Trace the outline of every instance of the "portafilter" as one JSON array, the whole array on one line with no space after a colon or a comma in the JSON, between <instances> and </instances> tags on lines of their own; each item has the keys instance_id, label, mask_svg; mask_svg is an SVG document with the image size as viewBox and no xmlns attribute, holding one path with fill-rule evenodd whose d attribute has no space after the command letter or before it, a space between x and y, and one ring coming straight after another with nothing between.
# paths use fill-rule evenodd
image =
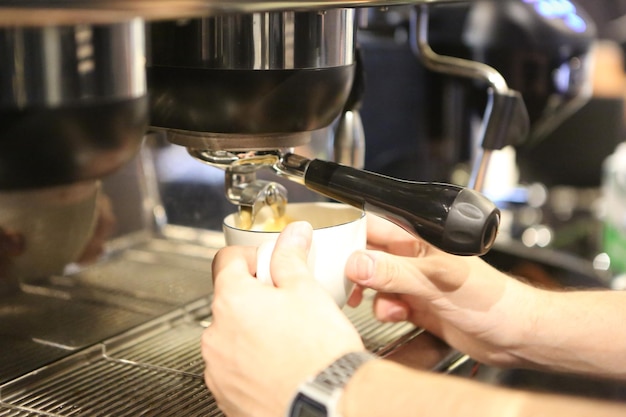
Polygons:
<instances>
[{"instance_id":1,"label":"portafilter","mask_svg":"<svg viewBox=\"0 0 626 417\"><path fill-rule=\"evenodd\" d=\"M276 205L285 193L271 183L264 187L256 187L254 181L238 184L236 179L243 172L251 174L264 167L269 167L278 175L299 183L314 191L338 201L348 204L391 221L408 231L447 252L459 255L481 255L490 250L496 238L500 219L500 212L493 202L476 190L450 184L427 182L406 181L319 159L310 159L285 151L232 152L189 149L190 154L205 163L225 169L230 190L241 184L240 192L232 201L240 205ZM255 191L252 196L244 194L251 185Z\"/></svg>"}]
</instances>

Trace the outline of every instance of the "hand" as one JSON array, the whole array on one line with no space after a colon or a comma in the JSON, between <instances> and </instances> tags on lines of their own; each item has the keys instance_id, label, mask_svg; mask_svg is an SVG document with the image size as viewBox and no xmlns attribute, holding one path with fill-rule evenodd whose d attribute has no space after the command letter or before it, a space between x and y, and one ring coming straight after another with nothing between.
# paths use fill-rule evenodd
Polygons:
<instances>
[{"instance_id":1,"label":"hand","mask_svg":"<svg viewBox=\"0 0 626 417\"><path fill-rule=\"evenodd\" d=\"M275 287L264 284L255 279L256 249L251 247L227 247L219 251L213 262L214 293L212 322L202 336L202 353L205 363L205 381L223 411L230 417L249 415L253 413L255 417L284 415L290 401L300 384L307 378L317 373L343 354L364 349L359 334L330 296L317 283L306 262L312 232L309 223L297 222L291 224L281 233L271 259L270 271Z\"/></svg>"},{"instance_id":2,"label":"hand","mask_svg":"<svg viewBox=\"0 0 626 417\"><path fill-rule=\"evenodd\" d=\"M484 362L497 365L517 364L518 359L512 352L529 331L528 327L533 324L534 316L533 306L539 296L538 291L498 271L477 257L465 257L452 255L441 251L418 239L388 221L370 215L368 219L368 250L353 254L346 265L346 276L359 285L348 302L353 307L360 303L363 288L367 287L378 291L374 304L375 315L379 320L393 322L407 320L430 331L458 349Z\"/></svg>"}]
</instances>

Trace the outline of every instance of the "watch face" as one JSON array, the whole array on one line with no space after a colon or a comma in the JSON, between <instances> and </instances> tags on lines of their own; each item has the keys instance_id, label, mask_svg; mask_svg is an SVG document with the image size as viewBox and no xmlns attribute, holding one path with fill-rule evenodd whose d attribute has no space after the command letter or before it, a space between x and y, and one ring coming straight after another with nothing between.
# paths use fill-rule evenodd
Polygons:
<instances>
[{"instance_id":1,"label":"watch face","mask_svg":"<svg viewBox=\"0 0 626 417\"><path fill-rule=\"evenodd\" d=\"M293 417L327 417L327 411L326 407L322 404L300 393L296 397L293 406L292 411L290 415Z\"/></svg>"}]
</instances>

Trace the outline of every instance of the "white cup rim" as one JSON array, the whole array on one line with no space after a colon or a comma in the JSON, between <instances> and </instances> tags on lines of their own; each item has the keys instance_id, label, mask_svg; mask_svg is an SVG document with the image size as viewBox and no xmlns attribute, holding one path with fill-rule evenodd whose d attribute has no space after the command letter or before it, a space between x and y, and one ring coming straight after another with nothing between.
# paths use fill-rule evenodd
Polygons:
<instances>
[{"instance_id":1,"label":"white cup rim","mask_svg":"<svg viewBox=\"0 0 626 417\"><path fill-rule=\"evenodd\" d=\"M319 227L314 227L314 230L322 230L352 223L360 220L366 215L365 211L343 203L335 202L298 202L296 203L288 203L287 206L296 206L300 207L307 206L316 206L324 208L335 209L339 207L343 209L352 209L359 216L347 221L343 221ZM237 211L226 216L223 221L223 227L236 231L240 231L255 234L259 233L266 234L280 234L280 231L269 231L249 229L243 229L227 222L230 219L234 219L237 214ZM298 219L295 221L307 221Z\"/></svg>"}]
</instances>

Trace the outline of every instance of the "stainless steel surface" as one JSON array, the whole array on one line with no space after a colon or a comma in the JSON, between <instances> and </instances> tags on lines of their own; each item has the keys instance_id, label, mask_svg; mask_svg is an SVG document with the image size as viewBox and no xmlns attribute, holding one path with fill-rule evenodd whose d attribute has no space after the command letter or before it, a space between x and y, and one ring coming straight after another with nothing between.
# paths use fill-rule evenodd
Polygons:
<instances>
[{"instance_id":1,"label":"stainless steel surface","mask_svg":"<svg viewBox=\"0 0 626 417\"><path fill-rule=\"evenodd\" d=\"M358 110L350 110L343 113L337 127L333 144L334 152L334 161L341 164L361 169L364 167L365 155L365 150L366 144L364 130L360 114Z\"/></svg>"},{"instance_id":2,"label":"stainless steel surface","mask_svg":"<svg viewBox=\"0 0 626 417\"><path fill-rule=\"evenodd\" d=\"M249 0L135 0L131 2L123 0L93 0L87 1L65 0L32 0L28 1L12 0L2 0L0 4L0 25L35 25L85 23L109 23L126 19L130 16L154 20L186 18L232 13L249 13L282 10L307 10L325 8L350 7L381 7L419 3L429 4L440 3L460 3L474 0L341 0L299 0L284 2Z\"/></svg>"},{"instance_id":3,"label":"stainless steel surface","mask_svg":"<svg viewBox=\"0 0 626 417\"><path fill-rule=\"evenodd\" d=\"M0 189L9 190L44 188L101 178L111 173L130 160L138 150L147 127L148 117L148 99L145 68L145 43L144 24L141 19L127 19L121 22L103 25L95 24L80 24L56 25L49 21L46 27L19 27L14 25L0 29L0 110L3 126L0 132Z\"/></svg>"},{"instance_id":4,"label":"stainless steel surface","mask_svg":"<svg viewBox=\"0 0 626 417\"><path fill-rule=\"evenodd\" d=\"M310 136L300 132L310 132L328 127L342 110L353 80L355 48L355 9L334 8L328 10L282 11L228 15L152 23L148 24L148 48L147 73L151 99L151 124L154 129L165 132L171 142L196 149L269 149L273 146L292 147L306 143Z\"/></svg>"},{"instance_id":5,"label":"stainless steel surface","mask_svg":"<svg viewBox=\"0 0 626 417\"><path fill-rule=\"evenodd\" d=\"M482 63L465 59L437 54L430 46L428 37L429 33L429 19L428 6L421 6L416 9L417 13L414 26L415 34L411 37L414 42L414 47L416 52L421 59L425 66L434 71L455 76L486 81L496 94L503 94L507 93L509 89L506 81L498 71L491 67Z\"/></svg>"},{"instance_id":6,"label":"stainless steel surface","mask_svg":"<svg viewBox=\"0 0 626 417\"><path fill-rule=\"evenodd\" d=\"M311 139L311 132L299 132L280 134L230 134L206 132L196 132L167 128L167 138L169 142L194 149L213 150L219 151L224 150L259 149L263 150L302 146L308 144ZM153 128L156 130L165 131L158 128Z\"/></svg>"},{"instance_id":7,"label":"stainless steel surface","mask_svg":"<svg viewBox=\"0 0 626 417\"><path fill-rule=\"evenodd\" d=\"M154 54L149 60L149 65L194 68L246 70L265 70L323 68L350 65L354 62L355 20L355 9L330 9L322 11L282 11L218 16L171 22L158 22L151 25L152 36L151 41Z\"/></svg>"},{"instance_id":8,"label":"stainless steel surface","mask_svg":"<svg viewBox=\"0 0 626 417\"><path fill-rule=\"evenodd\" d=\"M118 246L118 251L110 254L106 261L67 275L46 277L33 282L23 282L20 286L20 291L3 297L0 312L0 332L3 336L0 344L3 352L3 359L0 363L0 381L6 381L84 348L144 323L156 317L209 296L213 292L210 277L211 259L216 250L193 243L175 239L155 238L143 233L140 238L126 236L113 244Z\"/></svg>"},{"instance_id":9,"label":"stainless steel surface","mask_svg":"<svg viewBox=\"0 0 626 417\"><path fill-rule=\"evenodd\" d=\"M145 71L145 45L143 20L134 19L127 22L108 25L82 25L34 27L13 27L0 29L0 63L0 107L16 108L20 109L31 106L57 107L83 101L128 99L141 97L147 94Z\"/></svg>"}]
</instances>

